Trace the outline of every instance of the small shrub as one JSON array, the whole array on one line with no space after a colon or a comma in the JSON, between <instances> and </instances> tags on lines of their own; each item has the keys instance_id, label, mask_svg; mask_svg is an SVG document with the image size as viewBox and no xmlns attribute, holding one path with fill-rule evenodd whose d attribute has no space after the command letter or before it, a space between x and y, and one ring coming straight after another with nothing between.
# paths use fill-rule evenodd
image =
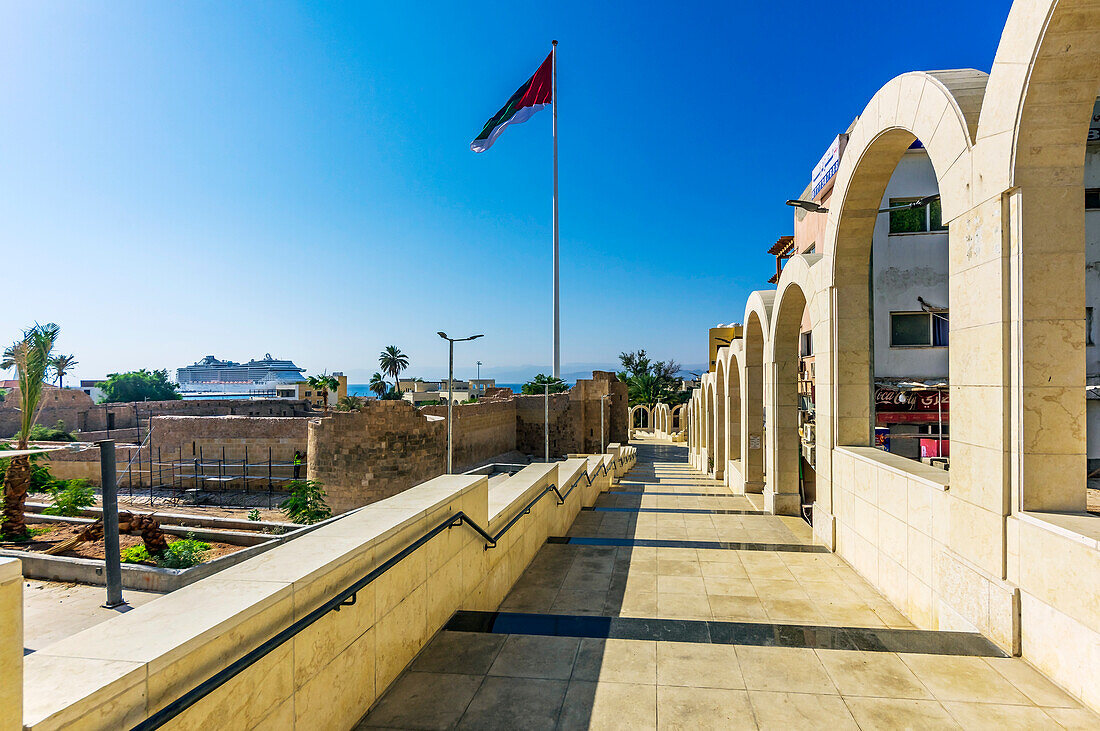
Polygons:
<instances>
[{"instance_id":1,"label":"small shrub","mask_svg":"<svg viewBox=\"0 0 1100 731\"><path fill-rule=\"evenodd\" d=\"M291 522L302 524L313 524L331 516L331 510L325 500L325 492L321 483L313 480L296 480L289 483L290 496L278 506Z\"/></svg>"},{"instance_id":2,"label":"small shrub","mask_svg":"<svg viewBox=\"0 0 1100 731\"><path fill-rule=\"evenodd\" d=\"M260 514L258 509L252 509L247 515L247 519L250 521L260 521L261 519Z\"/></svg>"},{"instance_id":3,"label":"small shrub","mask_svg":"<svg viewBox=\"0 0 1100 731\"><path fill-rule=\"evenodd\" d=\"M84 508L92 506L95 502L94 492L87 480L83 479L58 480L47 489L52 499L54 504L44 509L43 513L51 515L70 517L78 516Z\"/></svg>"},{"instance_id":4,"label":"small shrub","mask_svg":"<svg viewBox=\"0 0 1100 731\"><path fill-rule=\"evenodd\" d=\"M146 548L143 544L138 544L121 550L121 562L126 563L134 563L138 564L155 562L153 558L148 552Z\"/></svg>"},{"instance_id":5,"label":"small shrub","mask_svg":"<svg viewBox=\"0 0 1100 731\"><path fill-rule=\"evenodd\" d=\"M203 562L206 554L210 549L210 544L195 539L193 533L189 533L186 538L171 543L163 555L157 559L157 565L162 568L181 569L189 568Z\"/></svg>"},{"instance_id":6,"label":"small shrub","mask_svg":"<svg viewBox=\"0 0 1100 731\"><path fill-rule=\"evenodd\" d=\"M32 427L28 435L30 441L38 441L71 442L76 441L75 435L66 430L63 421L59 420L53 428L38 424Z\"/></svg>"}]
</instances>

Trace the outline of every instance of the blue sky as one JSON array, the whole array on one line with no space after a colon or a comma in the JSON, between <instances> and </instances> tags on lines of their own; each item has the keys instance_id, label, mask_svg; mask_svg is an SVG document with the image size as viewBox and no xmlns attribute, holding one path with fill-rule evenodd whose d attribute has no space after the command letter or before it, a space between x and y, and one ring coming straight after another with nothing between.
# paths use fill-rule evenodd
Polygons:
<instances>
[{"instance_id":1,"label":"blue sky","mask_svg":"<svg viewBox=\"0 0 1100 731\"><path fill-rule=\"evenodd\" d=\"M436 330L487 335L456 355L460 375L480 358L484 370L550 363L551 115L547 111L510 130L485 154L470 153L468 143L559 40L559 103L563 371L572 364L613 363L619 351L637 348L692 364L705 361L707 326L741 319L745 297L775 270L766 248L793 225L784 200L801 192L817 159L883 83L906 70L969 67L989 71L1009 2L841 3L595 3L564 1L470 6L457 3L6 2L0 9L0 226L5 261L0 340L9 342L34 320L61 324L60 350L77 354L79 378L142 367L175 369L209 353L242 361L270 351L311 371L373 372L379 349L396 343L412 357L414 375L439 376L447 361Z\"/></svg>"}]
</instances>

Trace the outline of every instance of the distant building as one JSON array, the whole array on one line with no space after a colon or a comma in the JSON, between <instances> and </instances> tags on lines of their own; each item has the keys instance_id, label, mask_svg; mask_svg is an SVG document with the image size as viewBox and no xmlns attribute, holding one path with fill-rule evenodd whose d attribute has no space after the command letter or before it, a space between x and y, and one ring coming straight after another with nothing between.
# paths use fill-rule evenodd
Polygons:
<instances>
[{"instance_id":1,"label":"distant building","mask_svg":"<svg viewBox=\"0 0 1100 731\"><path fill-rule=\"evenodd\" d=\"M106 381L106 379L90 379L86 380L80 380L79 389L89 396L94 403L99 403L102 397L105 395L101 387Z\"/></svg>"},{"instance_id":2,"label":"distant building","mask_svg":"<svg viewBox=\"0 0 1100 731\"><path fill-rule=\"evenodd\" d=\"M316 408L324 408L322 392L315 390L305 379L293 383L277 385L275 389L275 396L278 398L303 400L307 401ZM347 396L348 378L341 372L336 372L331 375L338 380L338 388L334 391L330 391L328 395L328 406L333 407L342 399Z\"/></svg>"},{"instance_id":3,"label":"distant building","mask_svg":"<svg viewBox=\"0 0 1100 731\"><path fill-rule=\"evenodd\" d=\"M448 385L446 380L438 381L427 381L411 379L400 379L399 384L402 393L402 398L414 404L437 401L446 402L448 395ZM461 402L476 397L483 397L489 388L495 388L496 384L495 379L472 379L468 381L463 381L455 379L451 385L451 394L453 402Z\"/></svg>"}]
</instances>

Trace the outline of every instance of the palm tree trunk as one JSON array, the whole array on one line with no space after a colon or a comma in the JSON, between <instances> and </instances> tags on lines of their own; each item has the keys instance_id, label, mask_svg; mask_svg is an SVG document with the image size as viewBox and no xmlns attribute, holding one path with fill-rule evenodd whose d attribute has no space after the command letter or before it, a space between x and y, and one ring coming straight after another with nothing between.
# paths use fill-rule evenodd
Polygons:
<instances>
[{"instance_id":1,"label":"palm tree trunk","mask_svg":"<svg viewBox=\"0 0 1100 731\"><path fill-rule=\"evenodd\" d=\"M5 477L4 490L3 523L0 533L11 536L22 536L26 531L24 512L25 503L30 483L30 465L29 456L24 455L11 458Z\"/></svg>"}]
</instances>

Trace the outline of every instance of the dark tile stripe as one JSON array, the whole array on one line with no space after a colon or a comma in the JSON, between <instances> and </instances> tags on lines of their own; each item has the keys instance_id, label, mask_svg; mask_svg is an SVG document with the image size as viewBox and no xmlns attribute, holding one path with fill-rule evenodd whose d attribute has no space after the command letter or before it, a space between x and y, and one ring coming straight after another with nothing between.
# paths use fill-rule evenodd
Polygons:
<instances>
[{"instance_id":1,"label":"dark tile stripe","mask_svg":"<svg viewBox=\"0 0 1100 731\"><path fill-rule=\"evenodd\" d=\"M561 615L507 612L460 611L455 613L444 628L450 631L611 639L630 639L656 641L871 651L990 657L1008 657L998 647L978 633L893 629L693 620Z\"/></svg>"},{"instance_id":2,"label":"dark tile stripe","mask_svg":"<svg viewBox=\"0 0 1100 731\"><path fill-rule=\"evenodd\" d=\"M608 490L605 494L618 495L644 495L667 496L702 497L743 498L743 496L730 493L704 492L685 492L630 490Z\"/></svg>"},{"instance_id":3,"label":"dark tile stripe","mask_svg":"<svg viewBox=\"0 0 1100 731\"><path fill-rule=\"evenodd\" d=\"M808 553L830 553L828 547L812 544L786 544L689 540L637 539L622 538L567 536L558 537L552 536L547 539L547 543L613 547L653 547L759 551L803 552Z\"/></svg>"},{"instance_id":4,"label":"dark tile stripe","mask_svg":"<svg viewBox=\"0 0 1100 731\"><path fill-rule=\"evenodd\" d=\"M606 512L629 512L636 513L640 512L661 513L704 514L760 515L772 515L764 511L733 509L717 509L665 508L632 507L593 506L581 508L583 511Z\"/></svg>"}]
</instances>

